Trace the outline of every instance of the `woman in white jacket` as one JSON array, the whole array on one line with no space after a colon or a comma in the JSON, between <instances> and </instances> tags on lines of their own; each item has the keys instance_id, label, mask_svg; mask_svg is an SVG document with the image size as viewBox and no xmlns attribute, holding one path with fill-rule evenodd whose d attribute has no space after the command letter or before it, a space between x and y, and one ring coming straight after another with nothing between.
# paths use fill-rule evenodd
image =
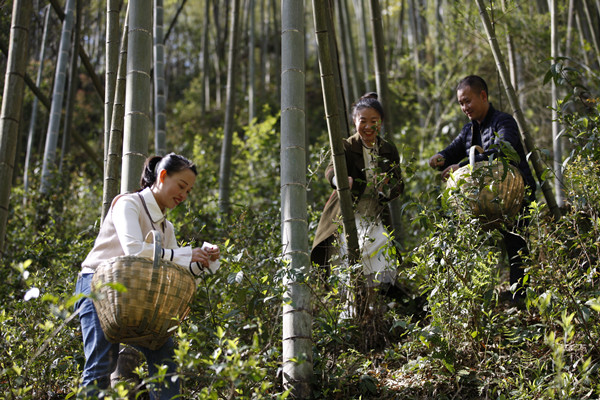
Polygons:
<instances>
[{"instance_id":1,"label":"woman in white jacket","mask_svg":"<svg viewBox=\"0 0 600 400\"><path fill-rule=\"evenodd\" d=\"M217 260L220 256L218 246L208 250L202 248L178 247L173 226L165 217L165 211L175 207L186 199L196 179L197 173L195 165L183 156L172 153L162 157L158 156L147 158L140 182L141 189L137 192L125 194L116 197L101 227L93 248L84 261L76 285L76 293L89 294L92 278L96 269L102 262L121 255L153 256L153 245L144 241L151 230L160 230L164 238L162 258L176 263L188 268L196 277L202 273L202 269L208 267L210 261ZM95 308L91 299L85 296L76 304L79 314L86 361L83 373L81 386L88 395L95 395L98 389L108 388L110 381L110 374L115 369L120 344L111 343L106 340ZM146 357L150 376L156 375L158 365L167 365L168 369L167 374L175 379L167 378L150 393L152 399L170 399L180 393L180 385L176 374L176 366L173 361L174 345L171 337L162 347L154 351L143 347L137 347Z\"/></svg>"}]
</instances>

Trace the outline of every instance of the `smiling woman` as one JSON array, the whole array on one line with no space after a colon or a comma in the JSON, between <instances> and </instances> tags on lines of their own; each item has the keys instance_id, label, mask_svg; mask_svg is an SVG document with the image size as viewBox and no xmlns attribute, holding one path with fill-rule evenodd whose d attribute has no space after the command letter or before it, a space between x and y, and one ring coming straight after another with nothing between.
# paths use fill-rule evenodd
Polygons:
<instances>
[{"instance_id":1,"label":"smiling woman","mask_svg":"<svg viewBox=\"0 0 600 400\"><path fill-rule=\"evenodd\" d=\"M93 248L84 261L77 281L76 292L87 295L91 293L91 281L98 267L103 263L116 257L127 255L152 258L155 246L144 239L153 231L160 231L164 239L161 258L178 264L189 270L195 276L200 275L209 265L211 261L216 261L220 255L219 248L215 246L196 248L178 246L172 223L165 218L165 210L173 208L185 201L195 182L197 173L195 165L183 156L172 153L164 157L157 156L148 158L145 163L138 192L120 195L115 198L107 215L103 222ZM86 362L84 367L82 385L88 396L97 395L96 390L107 388L110 381L110 374L114 369L118 358L119 343L111 343L105 338L97 312L91 298L83 297L75 306L79 313ZM169 338L165 344L154 350L140 346L136 346L146 357L150 376L155 375L158 371L157 365L167 365L167 374L173 374L174 379L163 383L156 388L160 394L159 399L169 399L179 394L179 382L176 375L176 366L173 361L174 349L173 339Z\"/></svg>"},{"instance_id":2,"label":"smiling woman","mask_svg":"<svg viewBox=\"0 0 600 400\"><path fill-rule=\"evenodd\" d=\"M380 286L380 292L398 300L402 295L396 285L397 267L398 260L385 250L393 246L390 214L387 203L400 195L404 187L401 173L399 153L394 145L379 136L384 116L384 111L376 93L371 92L362 96L352 107L352 117L356 133L343 141L349 185L354 203L354 210L364 276L368 287ZM345 237L338 234L339 222L341 211L337 192L334 190L325 206L318 225L311 253L311 261L324 267L329 271L337 260L348 261ZM338 184L332 161L325 173L333 189L337 189Z\"/></svg>"},{"instance_id":3,"label":"smiling woman","mask_svg":"<svg viewBox=\"0 0 600 400\"><path fill-rule=\"evenodd\" d=\"M166 208L170 209L175 207L186 200L196 179L196 171L194 166L194 169L185 169L171 174L170 175L166 169L159 170L159 171L156 183L151 188L152 192L162 212L164 212Z\"/></svg>"},{"instance_id":4,"label":"smiling woman","mask_svg":"<svg viewBox=\"0 0 600 400\"><path fill-rule=\"evenodd\" d=\"M380 113L373 108L364 108L356 111L353 118L356 130L359 134L362 140L367 146L372 148L375 144L376 139L380 129L382 118Z\"/></svg>"}]
</instances>

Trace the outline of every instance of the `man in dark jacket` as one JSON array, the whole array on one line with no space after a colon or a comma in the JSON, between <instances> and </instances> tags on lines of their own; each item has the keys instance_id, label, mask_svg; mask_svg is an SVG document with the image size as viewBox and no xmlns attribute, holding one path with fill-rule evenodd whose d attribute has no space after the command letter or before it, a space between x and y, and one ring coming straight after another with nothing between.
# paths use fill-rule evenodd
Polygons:
<instances>
[{"instance_id":1,"label":"man in dark jacket","mask_svg":"<svg viewBox=\"0 0 600 400\"><path fill-rule=\"evenodd\" d=\"M462 111L471 121L464 126L458 136L444 149L430 158L429 165L433 168L442 170L442 179L447 179L450 173L467 164L470 146L479 145L484 149L484 153L476 155L476 161L486 160L491 156L507 156L509 143L518 156L518 161L513 161L521 173L526 186L526 198L524 202L524 209L535 197L536 183L529 166L521 140L517 123L512 116L503 112L496 110L488 100L488 90L486 82L479 76L472 75L461 80L457 87L457 98ZM528 256L527 243L523 237L515 233L501 230L509 259L510 265L510 280L511 288L515 283L517 289L514 293L514 301L521 302L524 296L524 287L523 283L524 273L522 255Z\"/></svg>"}]
</instances>

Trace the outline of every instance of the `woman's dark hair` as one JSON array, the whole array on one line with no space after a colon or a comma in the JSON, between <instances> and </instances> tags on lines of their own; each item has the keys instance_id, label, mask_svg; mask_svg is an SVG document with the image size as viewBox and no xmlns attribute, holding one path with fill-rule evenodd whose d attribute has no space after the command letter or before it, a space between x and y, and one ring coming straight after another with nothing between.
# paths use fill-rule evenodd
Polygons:
<instances>
[{"instance_id":1,"label":"woman's dark hair","mask_svg":"<svg viewBox=\"0 0 600 400\"><path fill-rule=\"evenodd\" d=\"M351 111L352 120L354 120L357 113L359 111L366 108L372 108L379 113L382 120L384 119L384 113L383 108L381 104L378 100L378 96L376 92L368 92L359 98L353 105Z\"/></svg>"},{"instance_id":2,"label":"woman's dark hair","mask_svg":"<svg viewBox=\"0 0 600 400\"><path fill-rule=\"evenodd\" d=\"M140 184L141 189L151 187L156 181L159 171L166 170L168 175L188 169L192 171L197 176L197 169L193 162L182 156L174 153L171 153L163 157L159 156L155 156L147 158L144 165L144 169L141 177Z\"/></svg>"}]
</instances>

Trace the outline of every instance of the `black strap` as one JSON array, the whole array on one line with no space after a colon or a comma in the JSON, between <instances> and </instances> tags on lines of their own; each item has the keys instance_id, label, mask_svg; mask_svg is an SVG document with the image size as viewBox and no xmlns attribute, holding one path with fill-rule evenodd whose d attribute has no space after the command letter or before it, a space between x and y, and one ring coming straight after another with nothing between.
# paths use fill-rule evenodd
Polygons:
<instances>
[{"instance_id":1,"label":"black strap","mask_svg":"<svg viewBox=\"0 0 600 400\"><path fill-rule=\"evenodd\" d=\"M471 146L478 145L482 147L483 147L481 132L479 124L472 123L472 141Z\"/></svg>"}]
</instances>

